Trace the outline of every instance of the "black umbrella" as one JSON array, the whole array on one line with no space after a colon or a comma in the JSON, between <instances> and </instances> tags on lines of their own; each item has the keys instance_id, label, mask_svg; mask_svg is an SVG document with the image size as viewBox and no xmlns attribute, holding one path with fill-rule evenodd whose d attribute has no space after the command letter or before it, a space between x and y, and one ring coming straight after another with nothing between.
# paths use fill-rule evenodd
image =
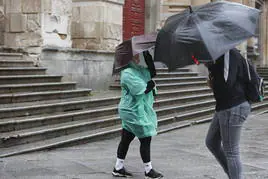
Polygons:
<instances>
[{"instance_id":1,"label":"black umbrella","mask_svg":"<svg viewBox=\"0 0 268 179\"><path fill-rule=\"evenodd\" d=\"M155 61L159 61L164 63L168 66L170 70L192 64L196 63L213 61L220 57L227 51L233 48L250 37L254 36L258 22L260 12L259 10L236 3L224 2L213 2L200 6L190 7L181 13L168 18L164 26L158 34L155 49Z\"/></svg>"},{"instance_id":2,"label":"black umbrella","mask_svg":"<svg viewBox=\"0 0 268 179\"><path fill-rule=\"evenodd\" d=\"M142 35L136 36L134 36L130 39L123 42L117 46L115 52L115 56L113 68L113 74L114 74L120 71L126 67L133 58L133 56L143 52L152 48L155 46L156 36L158 34L154 33L151 33ZM147 56L149 55L147 54L146 54Z\"/></svg>"}]
</instances>

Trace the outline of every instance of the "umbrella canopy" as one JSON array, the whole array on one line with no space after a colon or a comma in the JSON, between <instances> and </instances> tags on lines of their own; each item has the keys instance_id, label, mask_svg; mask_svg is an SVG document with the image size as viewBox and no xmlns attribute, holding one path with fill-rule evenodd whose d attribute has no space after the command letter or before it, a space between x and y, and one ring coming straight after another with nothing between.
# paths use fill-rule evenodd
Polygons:
<instances>
[{"instance_id":1,"label":"umbrella canopy","mask_svg":"<svg viewBox=\"0 0 268 179\"><path fill-rule=\"evenodd\" d=\"M114 64L113 69L113 73L119 72L120 71L126 67L135 55L139 54L154 47L157 35L156 33L152 33L143 35L137 36L135 36L130 39L123 42L116 47Z\"/></svg>"},{"instance_id":2,"label":"umbrella canopy","mask_svg":"<svg viewBox=\"0 0 268 179\"><path fill-rule=\"evenodd\" d=\"M224 2L213 2L200 6L190 7L181 13L168 18L164 26L158 34L155 49L155 61L159 61L164 63L168 66L170 70L192 64L202 62L214 61L227 51L233 48L245 40L253 36L254 36L258 22L260 12L259 10L236 3Z\"/></svg>"}]
</instances>

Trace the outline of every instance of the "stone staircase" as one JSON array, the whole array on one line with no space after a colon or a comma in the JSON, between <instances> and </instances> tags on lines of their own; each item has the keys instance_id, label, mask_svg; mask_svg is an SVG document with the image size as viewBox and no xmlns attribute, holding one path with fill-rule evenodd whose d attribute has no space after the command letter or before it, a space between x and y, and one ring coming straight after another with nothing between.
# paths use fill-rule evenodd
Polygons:
<instances>
[{"instance_id":1,"label":"stone staircase","mask_svg":"<svg viewBox=\"0 0 268 179\"><path fill-rule=\"evenodd\" d=\"M45 68L34 67L32 62L23 63L21 54L0 54L0 95L1 101L0 107L0 130L1 134L0 149L0 157L5 157L17 154L72 145L114 137L119 135L121 127L117 112L117 106L120 99L120 87L117 82L110 86L114 90L103 93L96 93L92 92L93 95L88 95L91 91L87 89L76 89L74 82L62 82L60 76L45 75ZM167 69L158 69L158 74L155 80L158 85L159 93L154 104L158 116L159 124L159 133L161 133L199 123L211 120L214 109L215 102L211 91L206 85L206 77L198 76L198 74L191 72L187 69L179 69L173 73L168 73ZM268 98L266 97L264 102L253 105L254 113L261 113L268 110ZM19 63L10 62L15 61Z\"/></svg>"}]
</instances>

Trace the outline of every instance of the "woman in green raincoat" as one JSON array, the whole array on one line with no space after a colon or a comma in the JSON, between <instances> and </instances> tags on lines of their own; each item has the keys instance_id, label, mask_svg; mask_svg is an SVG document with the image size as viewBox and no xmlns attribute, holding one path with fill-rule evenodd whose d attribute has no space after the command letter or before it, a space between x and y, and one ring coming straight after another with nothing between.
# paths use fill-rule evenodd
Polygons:
<instances>
[{"instance_id":1,"label":"woman in green raincoat","mask_svg":"<svg viewBox=\"0 0 268 179\"><path fill-rule=\"evenodd\" d=\"M122 93L121 100L119 104L119 115L122 121L122 134L120 143L118 147L117 154L117 159L113 173L114 176L129 177L133 175L125 170L123 163L127 153L129 146L131 142L136 136L140 141L140 154L145 166L145 178L162 178L163 175L155 171L152 167L150 156L150 147L152 135L153 136L157 134L157 118L156 113L153 108L154 96L155 90L155 84L152 78L155 74L155 69L152 58L148 51L142 53L144 58L140 58L137 54L133 59L133 61L129 64L127 68L121 71L121 85Z\"/></svg>"}]
</instances>

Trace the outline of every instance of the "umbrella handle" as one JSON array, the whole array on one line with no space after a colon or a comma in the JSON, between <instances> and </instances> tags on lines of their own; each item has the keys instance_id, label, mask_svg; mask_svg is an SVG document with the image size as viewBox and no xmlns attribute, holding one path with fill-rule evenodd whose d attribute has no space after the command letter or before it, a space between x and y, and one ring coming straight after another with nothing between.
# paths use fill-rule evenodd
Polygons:
<instances>
[{"instance_id":1,"label":"umbrella handle","mask_svg":"<svg viewBox=\"0 0 268 179\"><path fill-rule=\"evenodd\" d=\"M192 7L190 5L189 7L190 13L193 13Z\"/></svg>"}]
</instances>

